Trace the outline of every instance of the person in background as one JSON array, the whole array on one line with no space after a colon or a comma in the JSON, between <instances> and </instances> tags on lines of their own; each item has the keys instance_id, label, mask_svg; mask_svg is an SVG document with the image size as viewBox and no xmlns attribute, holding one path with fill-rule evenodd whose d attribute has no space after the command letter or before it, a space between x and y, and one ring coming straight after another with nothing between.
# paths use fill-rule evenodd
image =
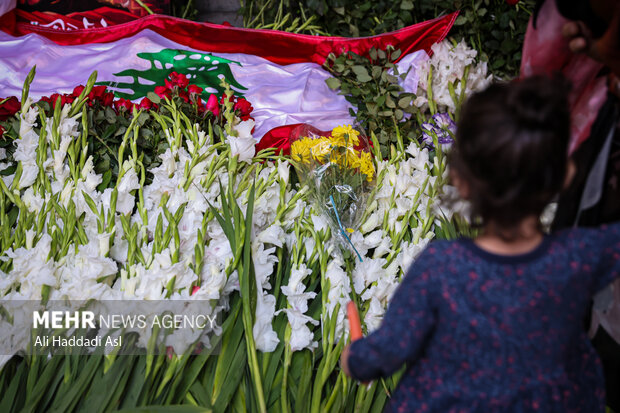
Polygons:
<instances>
[{"instance_id":1,"label":"person in background","mask_svg":"<svg viewBox=\"0 0 620 413\"><path fill-rule=\"evenodd\" d=\"M544 208L570 180L571 170L567 155L570 135L569 110L564 81L535 76L508 84L495 84L469 98L462 111L450 160L453 181L462 196L472 204L472 221L481 227L477 238L434 242L425 250L408 271L390 303L380 329L344 348L341 361L344 371L355 379L365 382L390 375L406 365L406 369L388 407L391 412L447 412L451 411L484 412L603 412L605 408L604 380L601 365L581 322L589 310L591 297L614 279L620 277L620 223L600 228L572 228L545 235L538 220Z\"/></svg>"},{"instance_id":2,"label":"person in background","mask_svg":"<svg viewBox=\"0 0 620 413\"><path fill-rule=\"evenodd\" d=\"M576 226L593 226L620 220L620 136L618 132L620 83L620 0L548 0L539 3L526 34L521 71L523 77L555 71L560 71L571 80L573 87L570 98L573 122L570 152L578 169L571 186L560 195L553 228L558 229ZM595 297L591 313L586 318L585 323L595 347L603 362L607 391L607 403L615 412L620 412L620 324L620 281L607 287Z\"/></svg>"}]
</instances>

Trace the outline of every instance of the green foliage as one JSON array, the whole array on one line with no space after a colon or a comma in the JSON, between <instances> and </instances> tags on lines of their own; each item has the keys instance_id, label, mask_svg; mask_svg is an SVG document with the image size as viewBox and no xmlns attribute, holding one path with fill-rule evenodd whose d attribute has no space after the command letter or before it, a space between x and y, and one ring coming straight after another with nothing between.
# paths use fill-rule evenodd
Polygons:
<instances>
[{"instance_id":1,"label":"green foliage","mask_svg":"<svg viewBox=\"0 0 620 413\"><path fill-rule=\"evenodd\" d=\"M390 145L396 143L400 132L404 140L413 140L419 132L419 121L420 111L412 103L415 98L415 93L405 92L398 83L399 77L405 77L406 73L399 74L396 66L393 62L401 55L400 51L388 46L386 50L371 49L368 58L349 52L337 56L330 54L323 66L336 77L327 80L328 86L335 90L340 88L340 93L355 107L355 111L351 110L351 114L368 133L376 136L380 144L382 158L386 158L390 152ZM414 116L404 116L409 114Z\"/></svg>"},{"instance_id":2,"label":"green foliage","mask_svg":"<svg viewBox=\"0 0 620 413\"><path fill-rule=\"evenodd\" d=\"M170 14L173 16L185 19L192 20L197 20L198 15L198 11L196 7L196 0L170 0Z\"/></svg>"},{"instance_id":3,"label":"green foliage","mask_svg":"<svg viewBox=\"0 0 620 413\"><path fill-rule=\"evenodd\" d=\"M494 74L500 76L514 76L518 72L521 56L521 48L528 21L535 2L534 0L523 0L515 6L510 6L503 0L348 0L307 0L300 2L289 0L245 0L241 11L246 27L269 28L276 26L281 30L288 30L288 22L298 18L303 22L312 18L312 28L305 27L301 32L312 34L326 33L330 35L352 37L376 35L396 30L422 21L429 20L458 10L462 11L449 35L457 41L464 39L480 52L480 58L488 62ZM283 22L286 16L287 22Z\"/></svg>"}]
</instances>

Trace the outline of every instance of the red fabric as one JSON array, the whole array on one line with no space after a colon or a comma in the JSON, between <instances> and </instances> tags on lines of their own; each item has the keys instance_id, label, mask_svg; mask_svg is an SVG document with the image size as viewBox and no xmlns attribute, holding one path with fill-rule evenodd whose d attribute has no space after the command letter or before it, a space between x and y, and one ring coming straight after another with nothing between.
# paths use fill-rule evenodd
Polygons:
<instances>
[{"instance_id":1,"label":"red fabric","mask_svg":"<svg viewBox=\"0 0 620 413\"><path fill-rule=\"evenodd\" d=\"M67 31L86 29L101 28L130 22L140 18L129 12L108 7L102 7L94 10L80 12L76 12L65 15L52 12L44 12L36 11L30 12L23 10L18 10L16 16L18 24L37 26L41 28L45 27L50 29L59 30L69 30Z\"/></svg>"},{"instance_id":2,"label":"red fabric","mask_svg":"<svg viewBox=\"0 0 620 413\"><path fill-rule=\"evenodd\" d=\"M276 154L286 156L290 156L290 152L291 142L300 137L315 135L328 137L331 136L331 131L322 131L308 124L302 123L286 125L272 129L264 135L262 139L255 145L255 154L264 149L271 148L277 148ZM359 145L354 148L357 150L365 150L372 147L372 141L363 139Z\"/></svg>"},{"instance_id":3,"label":"red fabric","mask_svg":"<svg viewBox=\"0 0 620 413\"><path fill-rule=\"evenodd\" d=\"M257 153L262 150L269 148L277 148L276 154L280 155L289 156L291 143L289 137L293 134L295 130L306 126L302 123L286 125L272 129L264 135L262 139L255 145L255 152ZM321 131L315 128L317 132L321 133Z\"/></svg>"},{"instance_id":4,"label":"red fabric","mask_svg":"<svg viewBox=\"0 0 620 413\"><path fill-rule=\"evenodd\" d=\"M37 11L58 13L68 15L76 11L82 11L91 9L95 9L100 5L107 4L117 9L122 9L127 11L136 17L148 16L149 12L136 0L17 0L17 7L22 10L26 10L32 12ZM170 0L142 0L142 4L154 13L166 14L170 9Z\"/></svg>"},{"instance_id":5,"label":"red fabric","mask_svg":"<svg viewBox=\"0 0 620 413\"><path fill-rule=\"evenodd\" d=\"M598 76L603 65L583 54L575 54L568 49L568 42L561 34L562 27L568 21L558 13L554 1L547 0L538 14L536 30L530 20L526 34L522 53L521 72L522 77L560 72L573 84L569 96L571 108L571 139L569 151L571 153L584 141L589 137L592 125L599 111L605 100L607 92L607 78Z\"/></svg>"},{"instance_id":6,"label":"red fabric","mask_svg":"<svg viewBox=\"0 0 620 413\"><path fill-rule=\"evenodd\" d=\"M330 52L338 53L348 50L364 55L371 47L382 48L391 45L401 50L403 56L411 52L422 49L430 53L430 49L433 44L444 39L455 21L458 12L436 19L424 22L382 35L360 38L323 37L268 30L245 29L207 23L200 23L162 15L152 15L129 22L104 28L98 27L66 31L32 25L23 21L23 11L15 10L0 17L0 28L12 36L21 36L31 33L39 34L61 45L74 45L111 42L134 35L145 29L150 29L171 40L188 47L218 53L242 53L256 55L281 65L305 62L309 61L322 64Z\"/></svg>"}]
</instances>

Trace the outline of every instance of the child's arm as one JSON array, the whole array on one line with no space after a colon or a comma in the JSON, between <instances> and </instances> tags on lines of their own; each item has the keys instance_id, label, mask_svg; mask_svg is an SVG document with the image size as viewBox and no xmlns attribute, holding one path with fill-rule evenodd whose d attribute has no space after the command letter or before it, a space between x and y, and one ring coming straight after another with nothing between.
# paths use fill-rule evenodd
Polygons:
<instances>
[{"instance_id":1,"label":"child's arm","mask_svg":"<svg viewBox=\"0 0 620 413\"><path fill-rule=\"evenodd\" d=\"M344 372L354 378L361 381L369 381L379 377L389 376L398 370L405 362L412 361L416 359L427 337L435 323L434 298L434 288L430 273L426 271L421 271L417 269L408 273L392 298L380 328L365 338L356 341L345 348L342 354L341 363Z\"/></svg>"}]
</instances>

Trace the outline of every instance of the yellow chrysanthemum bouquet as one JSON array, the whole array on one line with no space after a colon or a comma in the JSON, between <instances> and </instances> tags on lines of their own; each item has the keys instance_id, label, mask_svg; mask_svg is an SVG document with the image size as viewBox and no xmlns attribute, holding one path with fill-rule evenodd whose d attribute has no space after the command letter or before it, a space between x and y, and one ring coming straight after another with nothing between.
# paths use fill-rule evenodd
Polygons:
<instances>
[{"instance_id":1,"label":"yellow chrysanthemum bouquet","mask_svg":"<svg viewBox=\"0 0 620 413\"><path fill-rule=\"evenodd\" d=\"M309 187L311 196L319 211L326 216L335 234L339 234L341 240L355 249L349 238L356 228L369 195L375 184L375 168L367 137L360 130L350 125L339 126L328 132L323 132L308 125L303 125L295 129L291 137L291 158L297 170L301 182Z\"/></svg>"}]
</instances>

